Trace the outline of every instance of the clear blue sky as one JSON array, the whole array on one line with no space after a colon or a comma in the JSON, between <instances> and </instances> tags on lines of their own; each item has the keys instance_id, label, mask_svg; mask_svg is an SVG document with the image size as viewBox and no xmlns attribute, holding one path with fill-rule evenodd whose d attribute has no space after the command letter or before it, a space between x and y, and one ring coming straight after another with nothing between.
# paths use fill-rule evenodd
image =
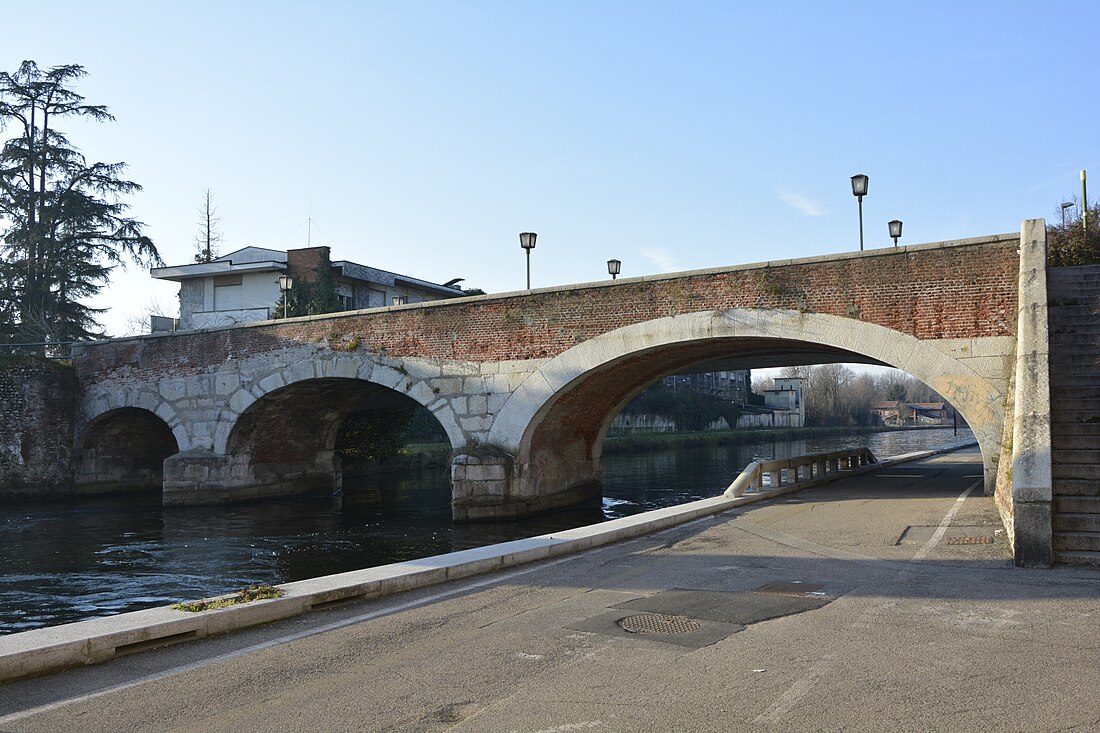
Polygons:
<instances>
[{"instance_id":1,"label":"clear blue sky","mask_svg":"<svg viewBox=\"0 0 1100 733\"><path fill-rule=\"evenodd\" d=\"M525 268L516 233L530 229L540 235L531 262L535 287L606 278L606 259L620 258L624 277L858 249L856 207L848 177L861 172L871 176L865 211L868 247L888 246L886 221L903 219L905 244L1016 231L1024 218L1053 217L1059 201L1080 194L1079 169L1093 172L1093 198L1100 198L1096 55L1100 2L861 3L586 2L57 2L3 3L3 67L12 72L24 58L44 66L79 62L90 74L78 87L90 103L108 104L118 121L103 125L69 123L68 135L91 159L129 163L129 177L145 188L129 202L170 265L190 261L203 190L213 189L227 251L249 245L282 248L306 246L306 219L313 216L312 244L330 244L334 256L439 282L455 277L491 292L522 288ZM115 334L153 299L174 310L175 288L135 270L118 274L99 304L113 309L103 320Z\"/></svg>"}]
</instances>

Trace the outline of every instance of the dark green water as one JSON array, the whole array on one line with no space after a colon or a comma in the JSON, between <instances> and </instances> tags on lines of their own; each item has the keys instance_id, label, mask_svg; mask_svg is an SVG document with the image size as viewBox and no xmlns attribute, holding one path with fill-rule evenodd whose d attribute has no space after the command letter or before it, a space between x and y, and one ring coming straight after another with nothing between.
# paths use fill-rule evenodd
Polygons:
<instances>
[{"instance_id":1,"label":"dark green water","mask_svg":"<svg viewBox=\"0 0 1100 733\"><path fill-rule=\"evenodd\" d=\"M449 468L347 483L342 505L330 499L291 499L221 507L162 508L157 495L90 499L72 503L0 507L0 634L222 594L255 583L281 583L470 548L596 522L720 494L748 462L864 446L885 457L955 441L951 429L898 432L780 442L760 441L724 446L689 446L605 456L603 506L564 512L523 521L456 525L450 519Z\"/></svg>"}]
</instances>

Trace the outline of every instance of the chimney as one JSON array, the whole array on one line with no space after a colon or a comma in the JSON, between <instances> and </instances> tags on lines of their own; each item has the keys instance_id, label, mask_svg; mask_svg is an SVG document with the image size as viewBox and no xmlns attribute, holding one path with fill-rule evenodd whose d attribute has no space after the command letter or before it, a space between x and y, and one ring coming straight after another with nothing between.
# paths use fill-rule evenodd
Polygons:
<instances>
[{"instance_id":1,"label":"chimney","mask_svg":"<svg viewBox=\"0 0 1100 733\"><path fill-rule=\"evenodd\" d=\"M329 247L324 246L287 250L287 272L294 278L295 282L312 283L318 280L318 269L322 264L330 262Z\"/></svg>"}]
</instances>

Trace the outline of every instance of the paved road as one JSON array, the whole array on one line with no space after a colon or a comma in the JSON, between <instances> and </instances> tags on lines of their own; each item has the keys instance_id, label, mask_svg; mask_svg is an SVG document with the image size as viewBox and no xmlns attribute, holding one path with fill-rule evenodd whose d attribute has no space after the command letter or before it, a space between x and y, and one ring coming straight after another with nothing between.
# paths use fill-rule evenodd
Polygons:
<instances>
[{"instance_id":1,"label":"paved road","mask_svg":"<svg viewBox=\"0 0 1100 733\"><path fill-rule=\"evenodd\" d=\"M119 659L112 663L0 687L0 731L522 731L1100 731L1100 572L1089 569L1015 570L990 498L979 496L981 461L972 450L880 471L587 553L367 603L350 605L246 632ZM616 623L627 616L627 626L658 633L629 633Z\"/></svg>"}]
</instances>

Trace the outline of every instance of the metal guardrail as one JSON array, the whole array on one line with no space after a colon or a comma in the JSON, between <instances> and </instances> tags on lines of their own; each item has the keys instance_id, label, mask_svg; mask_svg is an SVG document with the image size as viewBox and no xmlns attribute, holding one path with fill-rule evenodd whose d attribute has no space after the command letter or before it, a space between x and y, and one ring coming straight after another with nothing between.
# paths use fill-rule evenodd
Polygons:
<instances>
[{"instance_id":1,"label":"metal guardrail","mask_svg":"<svg viewBox=\"0 0 1100 733\"><path fill-rule=\"evenodd\" d=\"M879 462L868 448L859 448L785 459L750 463L724 492L724 496L732 498L751 493L777 489L783 486L805 482L832 480L844 472Z\"/></svg>"}]
</instances>

